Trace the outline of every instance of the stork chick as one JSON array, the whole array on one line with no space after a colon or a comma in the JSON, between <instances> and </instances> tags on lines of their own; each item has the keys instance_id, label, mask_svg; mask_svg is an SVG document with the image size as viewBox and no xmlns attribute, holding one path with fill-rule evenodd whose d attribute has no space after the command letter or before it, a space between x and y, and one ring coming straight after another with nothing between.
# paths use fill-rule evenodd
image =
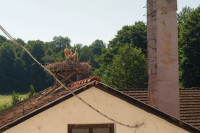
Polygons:
<instances>
[{"instance_id":1,"label":"stork chick","mask_svg":"<svg viewBox=\"0 0 200 133\"><path fill-rule=\"evenodd\" d=\"M75 52L72 56L72 60L75 60L73 61L78 62L78 52L76 47Z\"/></svg>"},{"instance_id":2,"label":"stork chick","mask_svg":"<svg viewBox=\"0 0 200 133\"><path fill-rule=\"evenodd\" d=\"M64 50L64 54L66 59L70 58L69 57L70 52L68 48L67 49L67 44L66 47Z\"/></svg>"}]
</instances>

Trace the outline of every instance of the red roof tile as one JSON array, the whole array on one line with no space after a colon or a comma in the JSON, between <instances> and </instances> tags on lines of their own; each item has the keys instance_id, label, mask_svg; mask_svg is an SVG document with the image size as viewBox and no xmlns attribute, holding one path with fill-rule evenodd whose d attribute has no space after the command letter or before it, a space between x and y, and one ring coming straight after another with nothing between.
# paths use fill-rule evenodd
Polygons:
<instances>
[{"instance_id":1,"label":"red roof tile","mask_svg":"<svg viewBox=\"0 0 200 133\"><path fill-rule=\"evenodd\" d=\"M77 85L85 83L88 83L94 81L94 80L99 81L101 80L97 77L91 77L86 79L78 81L77 81L71 84L71 87Z\"/></svg>"}]
</instances>

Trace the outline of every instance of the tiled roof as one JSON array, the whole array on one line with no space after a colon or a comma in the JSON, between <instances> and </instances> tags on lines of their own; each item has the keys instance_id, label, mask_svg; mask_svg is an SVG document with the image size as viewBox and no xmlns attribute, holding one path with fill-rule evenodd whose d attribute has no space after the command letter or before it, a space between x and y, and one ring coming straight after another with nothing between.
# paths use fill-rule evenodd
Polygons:
<instances>
[{"instance_id":1,"label":"tiled roof","mask_svg":"<svg viewBox=\"0 0 200 133\"><path fill-rule=\"evenodd\" d=\"M85 83L88 83L95 80L98 81L99 81L101 80L97 77L93 77L89 78L78 81L75 82L70 85L71 87L77 85Z\"/></svg>"},{"instance_id":2,"label":"tiled roof","mask_svg":"<svg viewBox=\"0 0 200 133\"><path fill-rule=\"evenodd\" d=\"M119 91L123 92L125 94L137 99L147 104L149 103L148 100L148 90L146 89L120 89Z\"/></svg>"},{"instance_id":3,"label":"tiled roof","mask_svg":"<svg viewBox=\"0 0 200 133\"><path fill-rule=\"evenodd\" d=\"M65 100L70 97L69 93L70 92L65 89L61 87L56 88L53 92L51 86L43 91L28 99L23 101L16 105L5 110L0 112L0 132L13 126L14 124L19 123L31 117L31 116L41 112ZM78 93L85 90L85 88L96 85L97 86L103 90L123 99L137 106L148 110L154 114L156 114L172 122L173 123L180 125L179 126L193 130L199 130L197 129L193 129L193 127L189 126L178 120L167 115L162 112L151 107L145 104L141 104L143 103L141 102L148 103L148 91L145 89L134 89L117 91L101 83L97 82L96 81L96 80L100 81L101 80L97 77L92 77L94 78L90 78L72 83L70 86L71 91L72 90L76 90L77 94ZM181 119L198 128L200 128L199 125L200 124L199 119L200 117L198 111L199 113L199 101L196 105L195 100L200 95L200 90L187 89L179 91L182 93L180 95L182 99L181 100ZM187 103L187 94L191 94L189 100L190 102ZM131 98L121 93L122 92L134 98ZM196 112L193 110L197 110ZM196 113L194 116L194 112ZM190 91L185 91L188 90ZM137 99L139 100L134 100Z\"/></svg>"},{"instance_id":4,"label":"tiled roof","mask_svg":"<svg viewBox=\"0 0 200 133\"><path fill-rule=\"evenodd\" d=\"M57 99L58 99L64 96L70 92L61 87L56 88L54 92L52 89L52 87L50 87L46 89L31 97L7 109L0 112L0 128L10 123L11 122L16 120L38 109L45 105L46 105ZM100 81L100 79L96 77L91 77L93 78L88 78L84 80L88 82L75 82L72 84L71 85L70 89L73 90L75 90L80 87L85 85L87 83L96 80Z\"/></svg>"},{"instance_id":5,"label":"tiled roof","mask_svg":"<svg viewBox=\"0 0 200 133\"><path fill-rule=\"evenodd\" d=\"M200 88L198 89L192 88L194 89L180 89L180 116L181 120L182 120L200 129Z\"/></svg>"},{"instance_id":6,"label":"tiled roof","mask_svg":"<svg viewBox=\"0 0 200 133\"><path fill-rule=\"evenodd\" d=\"M183 89L180 89L180 119L189 124L195 126L195 127L200 129L200 88L187 88ZM148 90L142 89L143 90L135 89L121 89L120 91L130 96L148 104Z\"/></svg>"}]
</instances>

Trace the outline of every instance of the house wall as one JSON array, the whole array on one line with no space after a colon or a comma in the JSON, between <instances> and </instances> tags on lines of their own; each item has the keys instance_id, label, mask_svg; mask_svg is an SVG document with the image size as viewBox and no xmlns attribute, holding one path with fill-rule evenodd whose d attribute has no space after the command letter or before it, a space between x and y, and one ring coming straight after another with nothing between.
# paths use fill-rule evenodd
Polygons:
<instances>
[{"instance_id":1,"label":"house wall","mask_svg":"<svg viewBox=\"0 0 200 133\"><path fill-rule=\"evenodd\" d=\"M140 133L153 133L157 132L162 133L184 133L188 132L164 120L141 109L126 102L99 89L93 87L79 94L80 98L81 97L96 108L103 112L107 115L113 118L126 124L134 125L144 123L141 127L137 128L127 128L122 126L115 123L115 133L131 133L135 132ZM69 99L41 113L13 127L4 132L5 133L47 133L57 133L55 132L63 133L67 133L68 130L67 127L68 124L92 124L109 123L113 123L113 122L100 115L85 105L75 97Z\"/></svg>"}]
</instances>

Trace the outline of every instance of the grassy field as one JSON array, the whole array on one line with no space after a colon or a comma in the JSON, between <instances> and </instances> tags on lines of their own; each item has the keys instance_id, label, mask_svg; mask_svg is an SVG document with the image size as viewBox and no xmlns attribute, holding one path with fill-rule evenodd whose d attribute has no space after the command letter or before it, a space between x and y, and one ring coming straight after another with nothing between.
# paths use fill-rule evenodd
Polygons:
<instances>
[{"instance_id":1,"label":"grassy field","mask_svg":"<svg viewBox=\"0 0 200 133\"><path fill-rule=\"evenodd\" d=\"M12 106L12 95L10 94L6 94L4 95L0 95L0 110L4 109L4 108ZM20 94L20 97L22 100L27 98L28 96L28 94Z\"/></svg>"}]
</instances>

